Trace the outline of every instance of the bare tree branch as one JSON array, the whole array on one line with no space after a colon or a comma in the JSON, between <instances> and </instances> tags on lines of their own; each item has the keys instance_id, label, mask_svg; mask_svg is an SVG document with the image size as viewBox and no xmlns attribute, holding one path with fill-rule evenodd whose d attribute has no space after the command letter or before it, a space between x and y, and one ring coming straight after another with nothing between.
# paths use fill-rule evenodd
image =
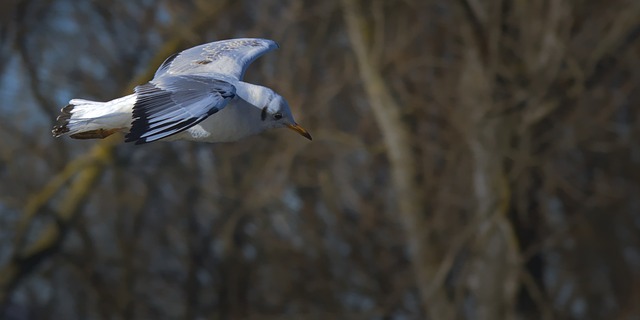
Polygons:
<instances>
[{"instance_id":1,"label":"bare tree branch","mask_svg":"<svg viewBox=\"0 0 640 320\"><path fill-rule=\"evenodd\" d=\"M59 174L50 180L46 187L32 198L25 209L25 214L20 222L16 248L11 262L4 267L0 281L0 305L6 301L12 290L21 279L60 247L70 223L79 212L79 208L92 190L91 186L97 182L102 173L106 169L116 145L121 142L121 138L115 135L96 144L89 153L82 158L71 163ZM50 200L65 184L74 173L78 174L71 184L64 199L56 213L57 225L49 225L33 243L25 247L24 242L26 231L32 221L35 214L47 206ZM181 35L177 35L176 37L168 41L150 62L145 72L136 77L127 87L125 93L130 92L134 86L151 77L160 63L172 53L178 51L182 44ZM211 18L211 13L203 12L201 16L193 22L192 29L197 30L206 26L207 21ZM216 5L213 14L220 12Z\"/></svg>"},{"instance_id":2,"label":"bare tree branch","mask_svg":"<svg viewBox=\"0 0 640 320\"><path fill-rule=\"evenodd\" d=\"M390 164L396 199L402 223L407 233L406 238L411 256L414 273L422 301L422 306L432 319L453 319L453 307L441 288L434 292L430 292L430 283L438 272L438 261L440 257L436 256L437 250L430 247L428 241L429 229L425 222L426 211L418 192L421 188L416 181L417 171L414 155L411 150L413 142L408 126L402 122L402 111L399 105L395 100L371 57L370 46L365 35L370 33L374 28L367 23L356 0L343 0L344 14L348 32L358 65L361 79L373 112L382 134Z\"/></svg>"}]
</instances>

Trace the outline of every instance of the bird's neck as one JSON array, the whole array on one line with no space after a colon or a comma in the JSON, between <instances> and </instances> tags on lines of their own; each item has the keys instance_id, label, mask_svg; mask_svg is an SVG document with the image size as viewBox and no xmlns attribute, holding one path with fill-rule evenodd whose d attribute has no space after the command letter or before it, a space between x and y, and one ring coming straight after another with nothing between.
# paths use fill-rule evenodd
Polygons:
<instances>
[{"instance_id":1,"label":"bird's neck","mask_svg":"<svg viewBox=\"0 0 640 320\"><path fill-rule=\"evenodd\" d=\"M228 106L219 111L219 117L213 116L211 120L203 124L209 127L208 130L216 136L222 141L230 141L258 133L264 130L265 123L261 118L262 108L269 102L269 95L272 91L267 88L243 82L239 82L233 85L236 87L236 97L232 100ZM229 137L223 136L230 133ZM225 118L225 121L220 120Z\"/></svg>"},{"instance_id":2,"label":"bird's neck","mask_svg":"<svg viewBox=\"0 0 640 320\"><path fill-rule=\"evenodd\" d=\"M247 102L260 110L267 105L270 100L272 99L274 94L273 91L265 87L248 83L243 82L239 82L236 85L236 95L243 100Z\"/></svg>"}]
</instances>

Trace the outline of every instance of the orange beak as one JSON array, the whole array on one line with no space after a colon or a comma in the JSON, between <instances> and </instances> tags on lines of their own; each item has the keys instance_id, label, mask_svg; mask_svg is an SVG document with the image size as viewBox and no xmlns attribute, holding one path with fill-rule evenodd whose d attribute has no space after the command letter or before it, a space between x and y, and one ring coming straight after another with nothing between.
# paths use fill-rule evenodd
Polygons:
<instances>
[{"instance_id":1,"label":"orange beak","mask_svg":"<svg viewBox=\"0 0 640 320\"><path fill-rule=\"evenodd\" d=\"M304 128L297 124L288 124L287 127L292 130L296 132L309 140L312 140L312 138L308 131L307 132Z\"/></svg>"}]
</instances>

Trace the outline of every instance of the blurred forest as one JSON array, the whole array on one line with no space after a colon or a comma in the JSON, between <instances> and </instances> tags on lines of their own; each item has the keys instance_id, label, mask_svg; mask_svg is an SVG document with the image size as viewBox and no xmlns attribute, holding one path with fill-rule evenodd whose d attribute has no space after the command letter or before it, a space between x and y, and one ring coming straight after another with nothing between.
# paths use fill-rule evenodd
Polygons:
<instances>
[{"instance_id":1,"label":"blurred forest","mask_svg":"<svg viewBox=\"0 0 640 320\"><path fill-rule=\"evenodd\" d=\"M517 0L260 0L134 0L1 0L0 15L0 319L640 319L640 0ZM84 141L52 137L50 131L58 110L74 97L106 101L132 92L135 86L150 80L156 68L171 54L197 44L234 37L262 37L276 40L282 48L259 59L248 69L246 80L273 88L288 100L298 121L314 135L312 143L287 130L277 130L234 143L217 145L175 142L137 146L121 143L122 137Z\"/></svg>"}]
</instances>

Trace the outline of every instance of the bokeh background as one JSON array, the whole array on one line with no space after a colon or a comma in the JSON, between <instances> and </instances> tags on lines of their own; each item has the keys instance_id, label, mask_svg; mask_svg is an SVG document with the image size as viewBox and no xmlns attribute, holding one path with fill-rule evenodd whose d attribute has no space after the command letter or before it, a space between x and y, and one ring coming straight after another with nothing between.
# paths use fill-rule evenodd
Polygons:
<instances>
[{"instance_id":1,"label":"bokeh background","mask_svg":"<svg viewBox=\"0 0 640 320\"><path fill-rule=\"evenodd\" d=\"M505 0L263 0L134 0L1 0L0 11L0 319L640 319L640 0L554 0L525 1ZM287 130L277 130L231 144L160 143L138 146L121 143L122 137L87 141L51 137L50 130L59 109L72 97L106 101L132 92L134 86L147 82L166 56L197 44L235 37L262 37L276 40L282 48L257 60L247 72L246 80L273 88L289 100L298 121L314 135L312 143Z\"/></svg>"}]
</instances>

